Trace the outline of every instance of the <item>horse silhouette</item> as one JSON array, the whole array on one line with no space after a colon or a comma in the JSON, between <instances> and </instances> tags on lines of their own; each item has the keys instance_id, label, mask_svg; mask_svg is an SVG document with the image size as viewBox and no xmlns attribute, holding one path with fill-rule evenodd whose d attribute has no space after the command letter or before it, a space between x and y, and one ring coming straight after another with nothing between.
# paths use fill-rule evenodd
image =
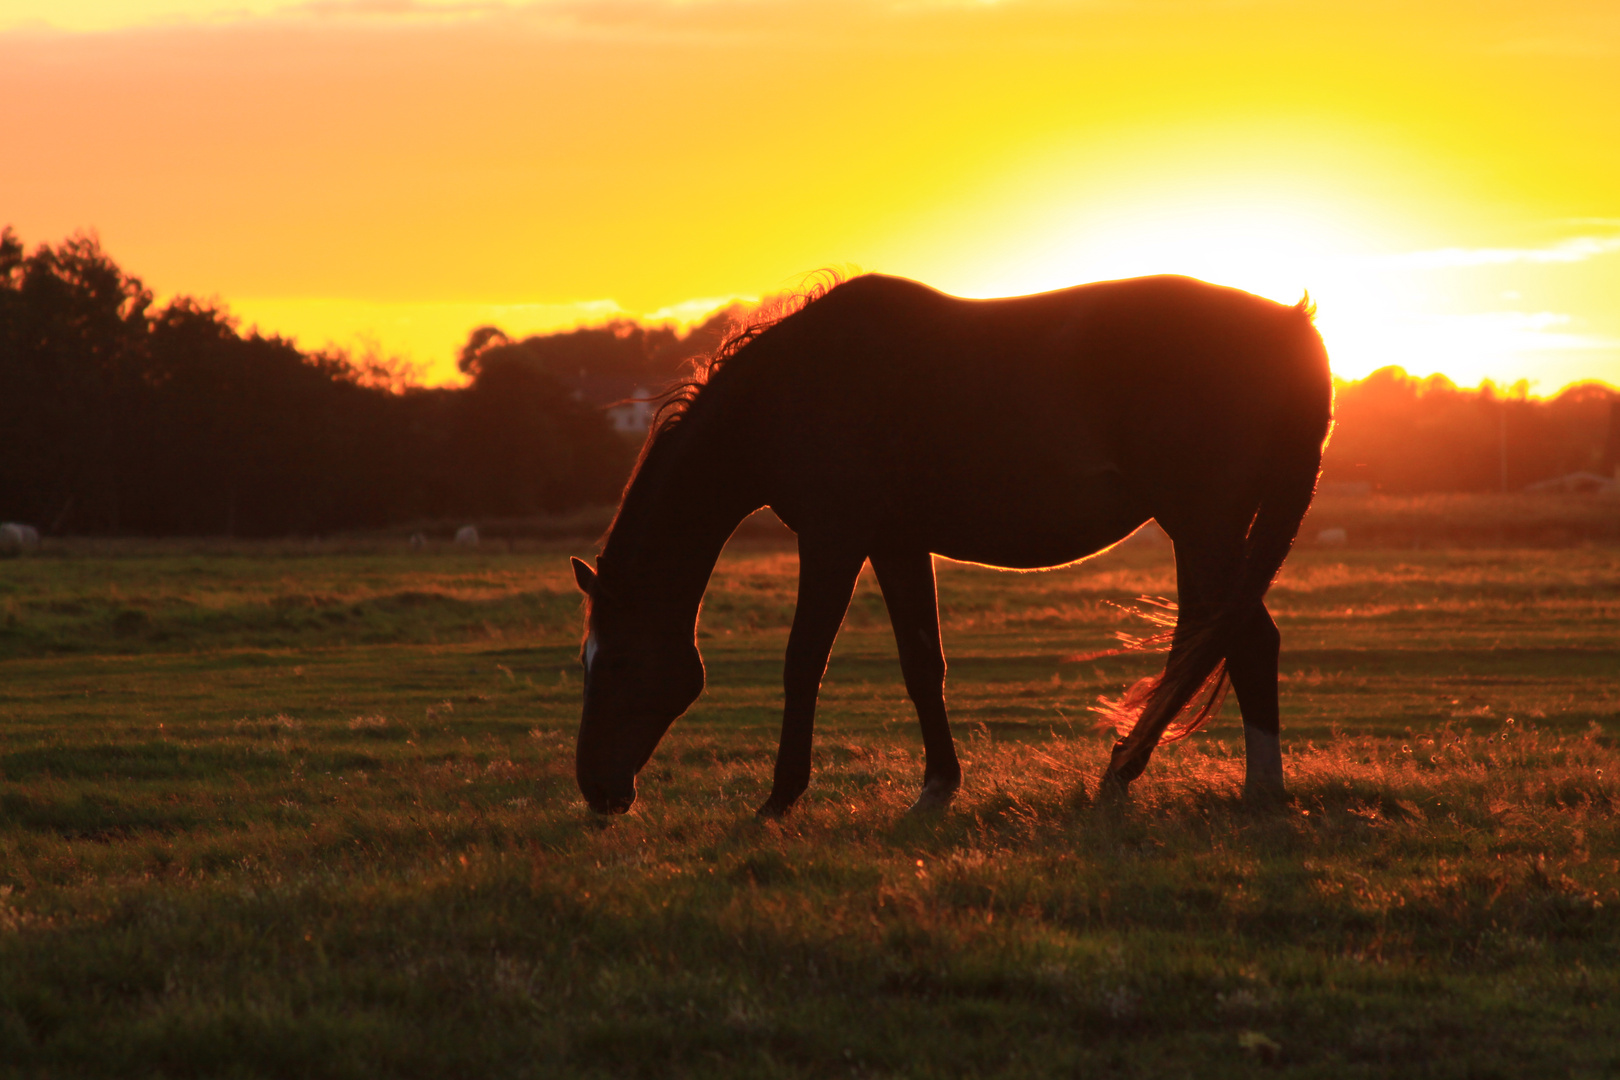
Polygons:
<instances>
[{"instance_id":1,"label":"horse silhouette","mask_svg":"<svg viewBox=\"0 0 1620 1080\"><path fill-rule=\"evenodd\" d=\"M1133 687L1116 705L1120 737L1102 782L1119 791L1141 773L1162 737L1185 734L1213 713L1228 678L1240 701L1246 736L1246 796L1283 794L1277 686L1279 635L1263 601L1312 499L1332 413L1332 378L1308 300L1292 307L1192 279L1166 276L1097 283L1039 295L989 300L957 299L906 279L867 274L812 295L791 315L750 327L730 340L706 370L676 391L651 430L594 568L574 558L575 579L588 598L583 656L585 690L576 756L577 784L593 810L623 813L635 800L635 777L671 724L700 695L706 676L694 633L702 596L724 543L745 516L767 505L798 535L799 595L785 657L782 739L764 815L785 814L809 785L814 708L831 649L863 564L870 559L889 611L908 693L916 708L926 748L920 808L948 804L962 778L948 724L932 555L1010 569L1054 568L1102 551L1155 518L1175 544L1179 607L1165 670Z\"/></svg>"}]
</instances>

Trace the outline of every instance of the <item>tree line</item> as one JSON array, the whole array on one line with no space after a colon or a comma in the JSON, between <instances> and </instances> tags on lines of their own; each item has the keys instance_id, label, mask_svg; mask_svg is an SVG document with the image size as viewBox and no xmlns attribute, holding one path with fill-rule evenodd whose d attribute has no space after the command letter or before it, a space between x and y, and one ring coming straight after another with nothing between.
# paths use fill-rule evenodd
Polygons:
<instances>
[{"instance_id":1,"label":"tree line","mask_svg":"<svg viewBox=\"0 0 1620 1080\"><path fill-rule=\"evenodd\" d=\"M286 535L377 528L424 520L526 517L615 502L635 455L638 431L615 431L613 402L667 386L693 357L713 350L739 312L724 309L688 333L627 320L515 341L493 326L474 329L458 359L465 386L433 389L408 384L396 367L334 351L305 351L286 339L247 332L218 306L184 296L160 306L141 280L125 272L86 234L27 253L11 229L0 230L0 519L31 522L52 533ZM1398 493L1495 490L1577 471L1612 472L1617 449L1615 392L1589 383L1544 401L1486 386L1473 391L1389 369L1337 388L1337 425L1324 467L1324 482Z\"/></svg>"},{"instance_id":2,"label":"tree line","mask_svg":"<svg viewBox=\"0 0 1620 1080\"><path fill-rule=\"evenodd\" d=\"M421 519L509 517L551 513L615 500L636 452L597 406L581 399L544 364L518 362L489 335L462 358L470 381L460 389L403 386L385 364L358 362L340 352L308 352L279 337L240 332L226 311L184 296L159 307L141 280L121 270L90 235L26 253L12 230L0 231L0 519L34 522L50 533L279 535L373 528Z\"/></svg>"},{"instance_id":3,"label":"tree line","mask_svg":"<svg viewBox=\"0 0 1620 1080\"><path fill-rule=\"evenodd\" d=\"M1548 399L1530 398L1525 383L1506 389L1487 383L1474 390L1459 388L1444 377L1413 378L1399 368L1385 368L1359 381L1336 383L1335 425L1324 461L1323 483L1352 486L1395 494L1454 492L1517 491L1537 482L1584 473L1613 478L1620 449L1620 393L1597 382L1577 384Z\"/></svg>"}]
</instances>

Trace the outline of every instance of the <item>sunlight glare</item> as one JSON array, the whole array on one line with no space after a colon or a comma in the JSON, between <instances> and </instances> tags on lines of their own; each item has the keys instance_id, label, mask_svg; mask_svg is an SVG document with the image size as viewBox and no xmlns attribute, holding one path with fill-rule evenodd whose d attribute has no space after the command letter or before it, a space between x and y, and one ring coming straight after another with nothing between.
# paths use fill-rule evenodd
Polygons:
<instances>
[{"instance_id":1,"label":"sunlight glare","mask_svg":"<svg viewBox=\"0 0 1620 1080\"><path fill-rule=\"evenodd\" d=\"M1363 206L1330 204L1324 200L1235 193L1168 198L1163 194L1070 217L1037 245L989 262L966 291L972 296L1011 295L1043 291L1083 282L1166 273L1181 274L1248 291L1290 305L1308 292L1318 308L1318 323L1340 376L1358 377L1387 364L1424 366L1424 348L1404 335L1413 296L1402 294L1384 265L1389 253L1400 250L1398 223Z\"/></svg>"},{"instance_id":2,"label":"sunlight glare","mask_svg":"<svg viewBox=\"0 0 1620 1080\"><path fill-rule=\"evenodd\" d=\"M1474 251L1430 250L1426 222L1410 207L1403 213L1355 191L1299 175L1290 179L1230 174L1223 179L1176 180L1137 184L1134 190L1088 191L1079 183L1067 192L1055 178L1023 186L1023 214L1017 222L997 221L1000 236L984 234L984 251L940 279L949 292L980 297L1028 294L1086 282L1166 273L1183 274L1292 305L1308 292L1317 307L1317 321L1338 378L1359 379L1382 367L1397 366L1418 377L1441 371L1459 385L1474 386L1486 378L1505 385L1527 378L1538 393L1549 393L1580 378L1607 340L1583 334L1578 321L1556 311L1496 309L1475 283L1448 268ZM1567 242L1525 257L1530 262L1550 262L1571 246Z\"/></svg>"}]
</instances>

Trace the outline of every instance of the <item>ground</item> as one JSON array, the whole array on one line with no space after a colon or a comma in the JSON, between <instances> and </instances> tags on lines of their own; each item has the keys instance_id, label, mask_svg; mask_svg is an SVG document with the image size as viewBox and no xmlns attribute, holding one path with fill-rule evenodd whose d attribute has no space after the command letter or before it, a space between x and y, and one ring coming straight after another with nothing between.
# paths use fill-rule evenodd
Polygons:
<instances>
[{"instance_id":1,"label":"ground","mask_svg":"<svg viewBox=\"0 0 1620 1080\"><path fill-rule=\"evenodd\" d=\"M779 824L752 816L768 787L796 562L789 546L758 538L733 545L716 573L701 628L710 688L645 769L635 811L608 821L587 812L572 785L572 737L579 713L578 604L562 543L474 553L381 540L331 544L58 543L39 557L0 563L0 1074L20 1076L1224 1076L1612 1076L1620 1071L1620 548L1409 550L1300 547L1270 597L1283 633L1284 762L1295 801L1275 813L1244 809L1236 703L1208 730L1160 752L1123 807L1093 801L1108 745L1089 707L1162 661L1157 655L1106 656L1117 632L1144 633L1134 598L1175 595L1169 550L1141 543L1075 568L1035 575L940 565L951 706L967 780L954 809L938 819L904 817L921 775L921 750L876 589L864 579L824 687L814 783L797 812Z\"/></svg>"}]
</instances>

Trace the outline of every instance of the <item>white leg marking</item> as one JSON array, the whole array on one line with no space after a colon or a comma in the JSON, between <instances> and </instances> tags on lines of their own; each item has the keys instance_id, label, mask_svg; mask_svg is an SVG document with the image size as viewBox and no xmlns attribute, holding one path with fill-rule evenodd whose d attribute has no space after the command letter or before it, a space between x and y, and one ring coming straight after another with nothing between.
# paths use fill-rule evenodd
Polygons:
<instances>
[{"instance_id":1,"label":"white leg marking","mask_svg":"<svg viewBox=\"0 0 1620 1080\"><path fill-rule=\"evenodd\" d=\"M1264 732L1244 725L1246 757L1245 794L1249 796L1280 795L1284 789L1279 735Z\"/></svg>"}]
</instances>

